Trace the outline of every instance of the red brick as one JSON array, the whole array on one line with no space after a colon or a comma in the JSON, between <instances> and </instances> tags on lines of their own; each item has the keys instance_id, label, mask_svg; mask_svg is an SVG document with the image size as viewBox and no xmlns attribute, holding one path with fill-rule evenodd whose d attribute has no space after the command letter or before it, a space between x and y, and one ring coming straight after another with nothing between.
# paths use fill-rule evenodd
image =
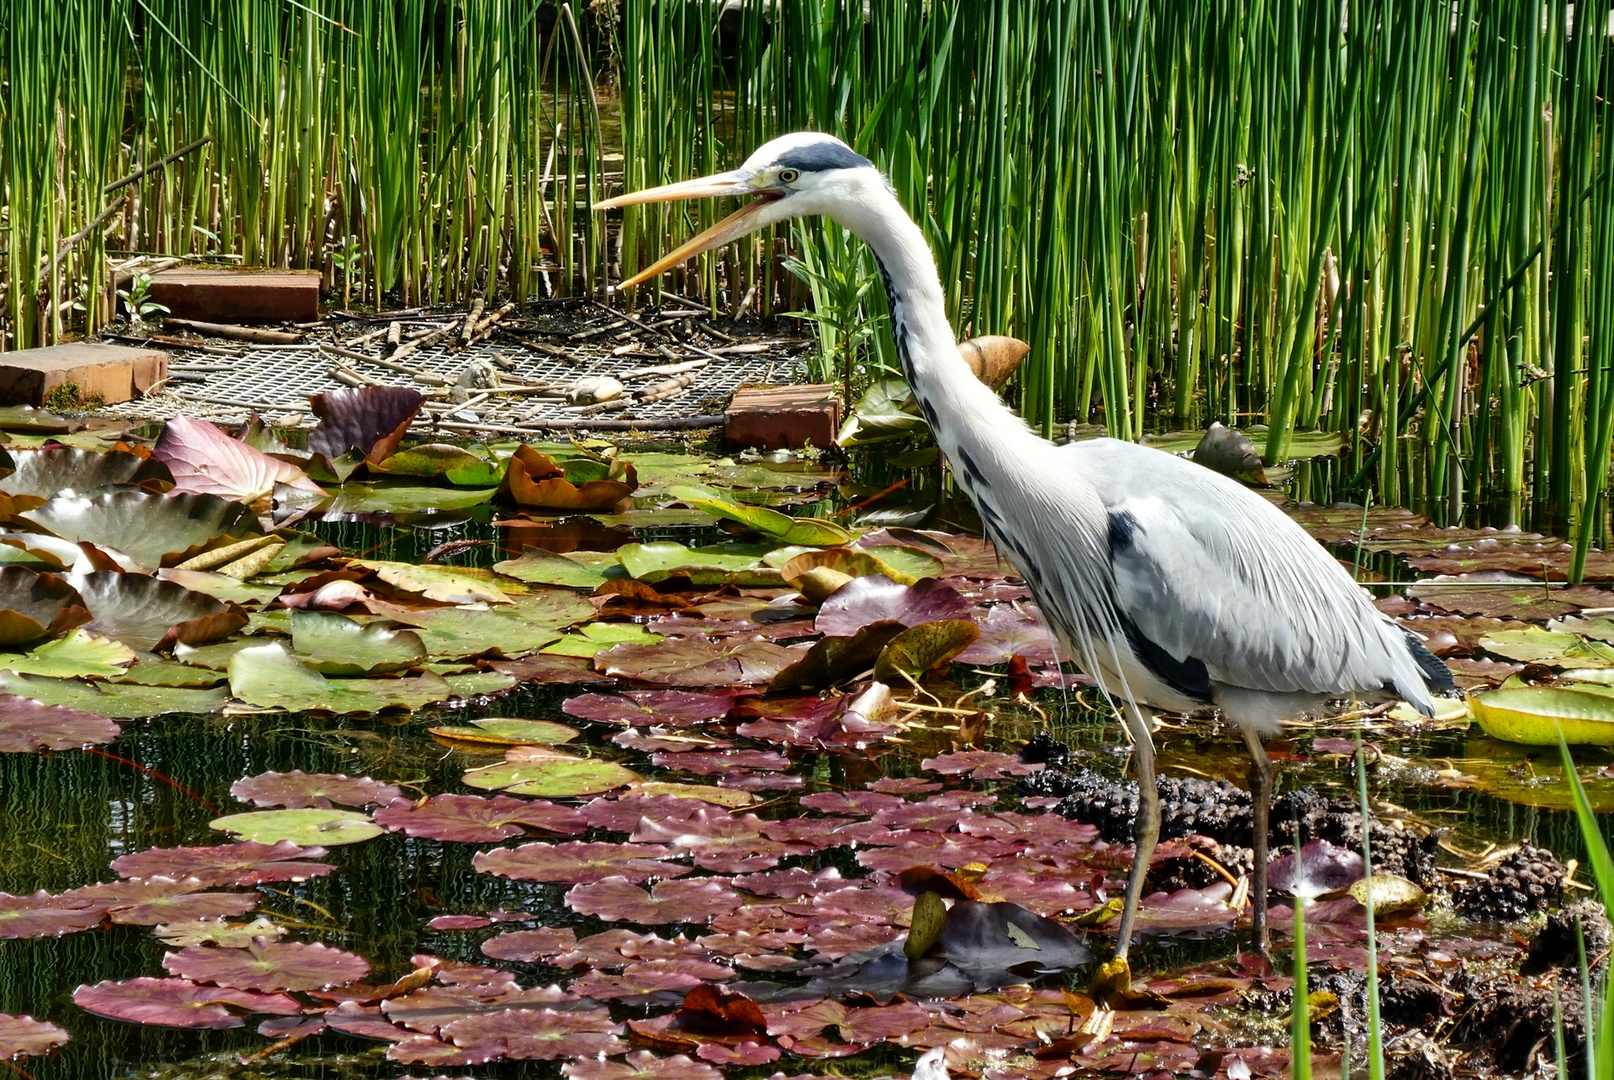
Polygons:
<instances>
[{"instance_id":1,"label":"red brick","mask_svg":"<svg viewBox=\"0 0 1614 1080\"><path fill-rule=\"evenodd\" d=\"M39 406L53 389L70 382L77 384L81 398L100 394L107 405L124 402L143 395L146 389L167 376L167 354L161 351L125 347L93 342L80 342L0 354L0 404Z\"/></svg>"},{"instance_id":2,"label":"red brick","mask_svg":"<svg viewBox=\"0 0 1614 1080\"><path fill-rule=\"evenodd\" d=\"M257 323L308 322L317 321L320 279L318 271L299 271L176 268L153 275L148 298L167 307L174 317L224 323L248 324Z\"/></svg>"},{"instance_id":3,"label":"red brick","mask_svg":"<svg viewBox=\"0 0 1614 1080\"><path fill-rule=\"evenodd\" d=\"M830 385L813 385L741 389L736 392L725 416L726 437L730 443L765 449L800 448L808 444L820 448L832 446L841 422L841 402Z\"/></svg>"}]
</instances>

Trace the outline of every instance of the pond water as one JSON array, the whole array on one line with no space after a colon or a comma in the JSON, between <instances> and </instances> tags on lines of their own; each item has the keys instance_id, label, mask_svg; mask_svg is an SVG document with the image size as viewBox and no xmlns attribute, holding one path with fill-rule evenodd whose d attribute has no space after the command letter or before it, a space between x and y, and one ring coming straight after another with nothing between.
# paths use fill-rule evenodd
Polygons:
<instances>
[{"instance_id":1,"label":"pond water","mask_svg":"<svg viewBox=\"0 0 1614 1080\"><path fill-rule=\"evenodd\" d=\"M257 883L253 912L284 929L283 941L321 942L367 959L376 985L407 976L424 953L441 959L439 988L455 963L501 969L527 988L594 978L613 1023L667 1016L715 961L769 1010L769 1031L791 1012L784 989L808 982L804 959L835 959L903 936L907 915L889 882L900 866L948 869L1050 916L1061 912L1048 881L1006 881L1030 860L1060 881L1116 890L1127 863L1089 835L1068 835L1057 859L1031 839L1050 800L1025 802L1011 756L955 757L966 728L973 747L1012 755L1041 729L1070 746L1074 769L1118 779L1128 768L1121 729L1081 691L1043 686L1017 702L1001 665L960 664L900 698L936 707L860 740L840 728L783 730L810 715L800 695L781 713L742 695L727 717L695 724L660 697L642 715L618 696L618 717L566 702L655 684L670 693L735 693L737 686L656 674L654 682L610 677L572 685L523 684L510 692L359 717L245 710L127 720L117 740L89 750L0 755L0 893L58 893L114 878L113 860L149 850L226 842L210 821L253 809L230 792L243 778L297 771L371 778L399 787L404 801L451 793L494 794L465 785L466 771L502 761L506 744L473 752L434 736L429 729L500 716L560 721L580 729L567 754L622 762L645 780L694 784L748 801L732 813L712 805L693 817L664 800L614 813L612 791L551 800L559 807L590 807L588 822L473 843L392 832L329 850L327 875ZM197 1031L99 1018L74 1003L75 989L105 981L165 976L166 945L145 925L112 924L56 936L0 940L0 1013L29 1014L72 1032L63 1048L17 1066L33 1077L303 1077L534 1076L629 1077L624 1046L578 1040L543 1060L387 1060L385 1044L327 1030L257 1058L275 1039L256 1033L262 1014L231 1030ZM1380 822L1444 831L1438 863L1469 872L1489 846L1527 841L1574 860L1584 851L1560 778L1557 752L1497 742L1462 722L1415 726L1379 716L1366 721L1365 736L1379 755L1368 782ZM851 995L854 1017L796 1026L782 1057L770 1037L706 1039L637 1033L635 1053L694 1055L698 1043L712 1064L642 1065L663 1075L762 1077L773 1074L906 1075L919 1046L938 1045L950 1029L1002 1057L1049 1030L1045 1001L1014 1000L1019 1019L1001 1024L892 1013L902 999ZM301 525L348 556L413 564L440 550L442 564L486 569L531 547L586 553L653 539L709 544L725 535L713 526L648 521L638 530L585 517L496 525L507 512L485 506L395 524L347 520ZM607 875L549 870L545 882L478 869L477 856L498 848L573 842L643 845L658 866L630 881L711 881L709 911L690 899L677 916L638 917L634 899L583 892ZM661 649L687 640L698 617L721 635L766 628L772 618L801 620L782 642L813 638L812 614L769 601L790 591L714 585L664 588L665 606L628 591L615 611L664 634ZM1240 968L1237 939L1209 911L1148 939L1133 960L1138 980L1233 968L1270 991L1283 979ZM563 945L525 959L490 958L481 944L503 932L551 928L569 945L615 927L697 939L728 917L724 940L699 955L641 939L612 963L552 965ZM723 489L743 501L784 503L794 514L830 513L893 482L878 463L850 477L794 462L758 483L755 462L746 484ZM1356 779L1336 746L1316 738L1355 734L1353 727L1294 731L1273 745L1281 792L1309 785L1329 798L1354 799ZM1163 773L1242 784L1246 763L1236 739L1203 722L1171 722L1158 736ZM1506 927L1463 922L1441 905L1391 934L1427 953L1458 956L1516 947ZM1175 1002L1160 1013L1191 1027L1128 1030L1134 1045L1201 1048L1282 1041L1255 1021L1246 1029ZM960 572L980 551L965 532L945 532L932 540L952 553L946 575L978 622L989 609L1024 599L1009 570ZM1614 809L1614 780L1599 776L1607 751L1577 751L1594 802ZM793 867L818 878L796 895L733 879ZM919 473L881 508L924 507L932 478ZM432 928L434 918L510 912L509 920L467 929ZM1377 570L1411 575L1401 553L1368 547ZM947 503L930 521L954 530L970 525L968 508ZM818 905L833 870L857 896ZM741 928L732 913L773 906L778 918ZM1085 969L1042 982L1080 990ZM825 839L827 817L860 839ZM331 1004L299 991L305 1013ZM905 836L900 849L861 827ZM1110 1056L1106 1069L1147 1072ZM1091 889L1068 910L1092 908Z\"/></svg>"}]
</instances>

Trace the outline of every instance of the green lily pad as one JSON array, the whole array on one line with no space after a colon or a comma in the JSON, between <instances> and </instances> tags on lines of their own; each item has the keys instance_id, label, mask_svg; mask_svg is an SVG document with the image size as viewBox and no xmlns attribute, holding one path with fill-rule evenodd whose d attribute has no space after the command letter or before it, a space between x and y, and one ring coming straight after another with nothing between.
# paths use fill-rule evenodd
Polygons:
<instances>
[{"instance_id":1,"label":"green lily pad","mask_svg":"<svg viewBox=\"0 0 1614 1080\"><path fill-rule=\"evenodd\" d=\"M558 554L536 548L527 548L519 559L507 560L494 564L493 569L498 573L529 583L593 590L607 579L607 570L616 570L620 575L621 567L614 553L589 553L585 552ZM587 557L596 554L597 559Z\"/></svg>"},{"instance_id":2,"label":"green lily pad","mask_svg":"<svg viewBox=\"0 0 1614 1080\"><path fill-rule=\"evenodd\" d=\"M453 698L462 699L502 693L519 685L520 680L512 675L490 671L472 671L467 673L442 675L443 679L448 685Z\"/></svg>"},{"instance_id":3,"label":"green lily pad","mask_svg":"<svg viewBox=\"0 0 1614 1080\"><path fill-rule=\"evenodd\" d=\"M219 710L229 699L228 689L154 686L101 682L93 684L73 679L57 679L19 674L0 668L0 692L31 698L46 704L76 708L117 719L145 718L166 713L209 713Z\"/></svg>"},{"instance_id":4,"label":"green lily pad","mask_svg":"<svg viewBox=\"0 0 1614 1080\"><path fill-rule=\"evenodd\" d=\"M1614 696L1604 687L1545 687L1505 686L1470 699L1471 710L1481 729L1494 738L1531 745L1557 744L1560 730L1565 741L1572 744L1614 745Z\"/></svg>"},{"instance_id":5,"label":"green lily pad","mask_svg":"<svg viewBox=\"0 0 1614 1080\"><path fill-rule=\"evenodd\" d=\"M504 471L503 466L456 446L432 443L410 447L370 467L372 472L396 475L430 478L440 477L452 484L462 487L496 487L501 481Z\"/></svg>"},{"instance_id":6,"label":"green lily pad","mask_svg":"<svg viewBox=\"0 0 1614 1080\"><path fill-rule=\"evenodd\" d=\"M630 786L623 796L657 797L662 796L694 800L732 809L750 805L756 801L756 797L750 793L740 789L666 781L644 781Z\"/></svg>"},{"instance_id":7,"label":"green lily pad","mask_svg":"<svg viewBox=\"0 0 1614 1080\"><path fill-rule=\"evenodd\" d=\"M913 549L888 548L870 549L836 547L824 549L786 549L764 556L764 561L779 568L782 577L794 587L804 574L815 568L828 568L855 578L878 574L884 575L900 585L913 585L923 577L935 577L941 573L943 566L940 560ZM899 556L896 560L887 561L881 553L911 551L912 556ZM785 563L775 563L775 557L783 551L797 551ZM921 569L921 574L910 573L907 568Z\"/></svg>"},{"instance_id":8,"label":"green lily pad","mask_svg":"<svg viewBox=\"0 0 1614 1080\"><path fill-rule=\"evenodd\" d=\"M815 518L796 518L768 508L729 501L709 489L676 484L668 490L673 497L694 508L738 522L787 544L826 547L848 543L854 538L852 533L831 521Z\"/></svg>"},{"instance_id":9,"label":"green lily pad","mask_svg":"<svg viewBox=\"0 0 1614 1080\"><path fill-rule=\"evenodd\" d=\"M1521 630L1497 631L1482 638L1478 644L1488 652L1515 660L1562 668L1596 668L1614 665L1614 646L1573 634L1556 632L1534 626Z\"/></svg>"},{"instance_id":10,"label":"green lily pad","mask_svg":"<svg viewBox=\"0 0 1614 1080\"><path fill-rule=\"evenodd\" d=\"M370 713L392 708L416 709L454 697L453 688L440 676L431 673L405 678L328 679L296 658L281 644L277 642L240 650L229 662L230 689L235 697L248 704L265 708L281 708L292 712Z\"/></svg>"},{"instance_id":11,"label":"green lily pad","mask_svg":"<svg viewBox=\"0 0 1614 1080\"><path fill-rule=\"evenodd\" d=\"M445 740L490 749L521 745L551 745L567 742L580 735L577 729L557 722L516 718L484 718L471 721L471 726L447 726L430 728L431 734Z\"/></svg>"},{"instance_id":12,"label":"green lily pad","mask_svg":"<svg viewBox=\"0 0 1614 1080\"><path fill-rule=\"evenodd\" d=\"M715 585L729 583L744 586L778 586L784 582L778 571L765 566L757 557L689 548L672 541L626 544L616 552L622 565L634 579L654 583L676 577L688 577L694 585Z\"/></svg>"},{"instance_id":13,"label":"green lily pad","mask_svg":"<svg viewBox=\"0 0 1614 1080\"><path fill-rule=\"evenodd\" d=\"M429 599L448 604L473 604L477 603L508 604L512 599L494 583L492 572L465 568L423 565L392 561L353 559L348 562L349 567L371 570L383 581L397 589L422 595Z\"/></svg>"},{"instance_id":14,"label":"green lily pad","mask_svg":"<svg viewBox=\"0 0 1614 1080\"><path fill-rule=\"evenodd\" d=\"M387 514L461 510L489 502L497 492L497 487L467 488L444 488L392 481L346 483L324 507L325 513L333 515L354 514Z\"/></svg>"},{"instance_id":15,"label":"green lily pad","mask_svg":"<svg viewBox=\"0 0 1614 1080\"><path fill-rule=\"evenodd\" d=\"M411 610L389 605L375 605L376 609L397 621L413 627L433 660L454 660L495 654L511 660L535 651L560 638L560 631L548 624L514 616L532 608L528 605L491 611L473 608L450 608ZM594 612L580 597L567 593L564 598L582 603L586 612L570 611L571 621Z\"/></svg>"},{"instance_id":16,"label":"green lily pad","mask_svg":"<svg viewBox=\"0 0 1614 1080\"><path fill-rule=\"evenodd\" d=\"M161 579L173 582L195 592L199 592L228 603L262 605L271 602L281 591L279 586L249 584L227 575L210 571L170 569L160 570L157 576Z\"/></svg>"},{"instance_id":17,"label":"green lily pad","mask_svg":"<svg viewBox=\"0 0 1614 1080\"><path fill-rule=\"evenodd\" d=\"M94 635L82 629L74 629L63 637L47 642L24 654L0 652L0 667L16 673L56 678L110 677L122 675L126 667L137 659L135 651L118 641Z\"/></svg>"},{"instance_id":18,"label":"green lily pad","mask_svg":"<svg viewBox=\"0 0 1614 1080\"><path fill-rule=\"evenodd\" d=\"M464 783L474 788L551 798L596 795L639 781L641 777L626 767L611 761L547 753L529 760L508 761L468 771L463 778Z\"/></svg>"},{"instance_id":19,"label":"green lily pad","mask_svg":"<svg viewBox=\"0 0 1614 1080\"><path fill-rule=\"evenodd\" d=\"M292 648L306 664L322 674L345 676L389 673L417 666L426 660L427 650L419 634L412 630L391 628L378 623L362 625L342 615L326 612L294 611L292 615Z\"/></svg>"},{"instance_id":20,"label":"green lily pad","mask_svg":"<svg viewBox=\"0 0 1614 1080\"><path fill-rule=\"evenodd\" d=\"M851 549L866 552L888 568L883 572L893 580L903 584L911 584L923 579L942 576L946 568L942 560L931 554L912 546L891 544Z\"/></svg>"},{"instance_id":21,"label":"green lily pad","mask_svg":"<svg viewBox=\"0 0 1614 1080\"><path fill-rule=\"evenodd\" d=\"M216 686L224 682L225 676L222 669L216 669L142 655L138 661L124 673L111 681L118 684L130 684L155 687L207 687Z\"/></svg>"},{"instance_id":22,"label":"green lily pad","mask_svg":"<svg viewBox=\"0 0 1614 1080\"><path fill-rule=\"evenodd\" d=\"M596 622L586 624L576 633L569 633L542 649L543 654L590 658L607 648L621 644L657 644L664 640L663 636L652 633L634 623Z\"/></svg>"},{"instance_id":23,"label":"green lily pad","mask_svg":"<svg viewBox=\"0 0 1614 1080\"><path fill-rule=\"evenodd\" d=\"M850 447L923 432L928 426L919 412L906 380L896 377L888 377L875 381L854 406L836 437L836 445Z\"/></svg>"},{"instance_id":24,"label":"green lily pad","mask_svg":"<svg viewBox=\"0 0 1614 1080\"><path fill-rule=\"evenodd\" d=\"M969 647L979 637L980 628L971 620L938 620L907 628L895 636L881 652L873 670L876 681L899 685L906 682L905 675L916 680L932 668L948 662Z\"/></svg>"},{"instance_id":25,"label":"green lily pad","mask_svg":"<svg viewBox=\"0 0 1614 1080\"><path fill-rule=\"evenodd\" d=\"M212 829L232 833L244 840L270 844L287 841L302 847L327 847L358 843L385 834L386 830L361 812L330 809L308 808L251 812L217 818L209 823Z\"/></svg>"},{"instance_id":26,"label":"green lily pad","mask_svg":"<svg viewBox=\"0 0 1614 1080\"><path fill-rule=\"evenodd\" d=\"M178 563L222 537L237 539L263 534L256 516L245 505L213 495L183 494L156 495L139 489L116 489L91 498L59 494L37 509L19 515L60 538L75 542L87 542L121 551L145 566L155 568L167 563Z\"/></svg>"}]
</instances>

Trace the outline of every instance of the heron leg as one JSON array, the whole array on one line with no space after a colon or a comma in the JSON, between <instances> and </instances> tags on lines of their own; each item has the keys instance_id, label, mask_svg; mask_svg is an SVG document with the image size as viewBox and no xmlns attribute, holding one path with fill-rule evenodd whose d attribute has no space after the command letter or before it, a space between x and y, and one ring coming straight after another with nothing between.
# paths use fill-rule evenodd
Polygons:
<instances>
[{"instance_id":1,"label":"heron leg","mask_svg":"<svg viewBox=\"0 0 1614 1080\"><path fill-rule=\"evenodd\" d=\"M1132 734L1139 792L1138 812L1134 822L1135 857L1127 882L1122 918L1117 943L1117 958L1127 958L1136 916L1150 862L1159 838L1161 818L1152 736L1148 720L1135 705L1128 704L1125 718Z\"/></svg>"},{"instance_id":2,"label":"heron leg","mask_svg":"<svg viewBox=\"0 0 1614 1080\"><path fill-rule=\"evenodd\" d=\"M1249 729L1243 729L1243 735L1252 759L1248 776L1252 800L1254 864L1251 883L1252 925L1256 947L1264 956L1269 950L1269 935L1267 923L1267 869L1270 808L1274 771L1259 734Z\"/></svg>"}]
</instances>

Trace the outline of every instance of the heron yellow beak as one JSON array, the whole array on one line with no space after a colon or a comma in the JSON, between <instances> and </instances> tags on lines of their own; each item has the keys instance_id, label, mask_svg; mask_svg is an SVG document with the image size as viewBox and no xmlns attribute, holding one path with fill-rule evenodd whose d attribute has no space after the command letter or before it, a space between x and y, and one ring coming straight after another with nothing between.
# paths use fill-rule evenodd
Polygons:
<instances>
[{"instance_id":1,"label":"heron yellow beak","mask_svg":"<svg viewBox=\"0 0 1614 1080\"><path fill-rule=\"evenodd\" d=\"M763 209L785 193L777 191L755 188L742 173L735 171L694 179L623 195L594 204L593 209L603 210L632 205L689 200L715 197L756 195L756 199L617 286L622 289L644 282L694 256L744 236L759 227L757 219Z\"/></svg>"}]
</instances>

